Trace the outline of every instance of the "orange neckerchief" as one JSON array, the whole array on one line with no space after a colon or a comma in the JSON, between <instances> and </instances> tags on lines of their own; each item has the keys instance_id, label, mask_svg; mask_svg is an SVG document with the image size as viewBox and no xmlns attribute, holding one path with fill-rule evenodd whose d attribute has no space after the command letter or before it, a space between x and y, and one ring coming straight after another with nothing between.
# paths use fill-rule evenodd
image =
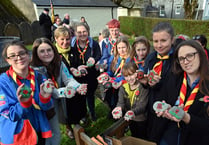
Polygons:
<instances>
[{"instance_id":1,"label":"orange neckerchief","mask_svg":"<svg viewBox=\"0 0 209 145\"><path fill-rule=\"evenodd\" d=\"M84 56L87 50L89 42L88 38L87 37L86 44L83 51L81 50L78 42L78 38L76 41L77 46L78 50L78 51L80 54L80 59L82 59L83 63L85 63L84 58Z\"/></svg>"},{"instance_id":2,"label":"orange neckerchief","mask_svg":"<svg viewBox=\"0 0 209 145\"><path fill-rule=\"evenodd\" d=\"M157 58L161 60L159 61L154 65L153 69L160 77L162 70L163 64L163 60L168 59L169 59L169 55L162 56L159 54L157 54Z\"/></svg>"},{"instance_id":3,"label":"orange neckerchief","mask_svg":"<svg viewBox=\"0 0 209 145\"><path fill-rule=\"evenodd\" d=\"M116 46L116 40L113 44L112 40L113 41L109 36L109 41L112 46L111 51L111 55L112 55Z\"/></svg>"},{"instance_id":4,"label":"orange neckerchief","mask_svg":"<svg viewBox=\"0 0 209 145\"><path fill-rule=\"evenodd\" d=\"M30 87L32 91L30 98L31 96L32 98L32 103L35 108L40 110L40 108L35 102L34 97L33 99L35 88L35 74L33 69L29 67L28 66L29 71L28 76L27 75L26 79L30 80ZM7 74L11 76L15 83L19 86L22 84L20 80L20 79L24 79L22 77L17 75L14 71L12 65L9 70L8 69Z\"/></svg>"},{"instance_id":5,"label":"orange neckerchief","mask_svg":"<svg viewBox=\"0 0 209 145\"><path fill-rule=\"evenodd\" d=\"M184 107L184 111L187 112L189 108L193 103L197 93L199 90L199 82L192 91L190 95L186 101ZM180 98L179 96L180 105L183 104L184 104L186 94L187 88L187 79L186 72L184 72L184 77L182 85L180 91L180 96L179 94Z\"/></svg>"}]
</instances>

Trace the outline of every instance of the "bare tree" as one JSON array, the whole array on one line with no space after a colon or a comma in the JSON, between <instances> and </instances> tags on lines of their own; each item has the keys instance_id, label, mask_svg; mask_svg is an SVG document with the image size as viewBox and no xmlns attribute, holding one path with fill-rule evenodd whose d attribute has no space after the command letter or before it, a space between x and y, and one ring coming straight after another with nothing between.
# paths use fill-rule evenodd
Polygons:
<instances>
[{"instance_id":1,"label":"bare tree","mask_svg":"<svg viewBox=\"0 0 209 145\"><path fill-rule=\"evenodd\" d=\"M185 19L193 19L193 17L195 13L195 9L198 5L198 0L184 0L184 4L185 16L184 15Z\"/></svg>"}]
</instances>

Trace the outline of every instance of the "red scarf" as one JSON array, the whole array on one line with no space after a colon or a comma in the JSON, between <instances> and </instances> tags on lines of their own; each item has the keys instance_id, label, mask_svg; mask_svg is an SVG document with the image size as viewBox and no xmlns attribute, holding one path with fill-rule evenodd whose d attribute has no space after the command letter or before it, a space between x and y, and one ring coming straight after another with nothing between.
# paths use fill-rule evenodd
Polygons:
<instances>
[{"instance_id":1,"label":"red scarf","mask_svg":"<svg viewBox=\"0 0 209 145\"><path fill-rule=\"evenodd\" d=\"M113 40L112 41L110 37L109 36L109 41L112 46L111 51L111 55L112 55L116 46L116 40L114 43L112 42Z\"/></svg>"},{"instance_id":2,"label":"red scarf","mask_svg":"<svg viewBox=\"0 0 209 145\"><path fill-rule=\"evenodd\" d=\"M85 61L84 60L84 56L87 50L89 42L88 38L87 37L86 44L83 51L81 50L79 45L78 38L76 41L78 51L80 54L80 59L82 59L84 65Z\"/></svg>"},{"instance_id":3,"label":"red scarf","mask_svg":"<svg viewBox=\"0 0 209 145\"><path fill-rule=\"evenodd\" d=\"M163 60L168 59L169 59L169 55L162 56L158 54L157 53L157 58L161 60L159 61L154 65L153 69L160 77L162 70L163 64Z\"/></svg>"},{"instance_id":4,"label":"red scarf","mask_svg":"<svg viewBox=\"0 0 209 145\"><path fill-rule=\"evenodd\" d=\"M193 103L197 93L199 90L199 82L192 91L190 95L186 101L185 103L185 99L187 88L187 76L185 71L184 73L184 77L182 85L180 91L180 96L179 94L180 98L179 96L180 106L181 104L185 104L184 107L184 111L187 112L189 108Z\"/></svg>"},{"instance_id":5,"label":"red scarf","mask_svg":"<svg viewBox=\"0 0 209 145\"><path fill-rule=\"evenodd\" d=\"M34 97L33 99L35 88L35 74L33 69L29 67L28 66L29 73L28 71L28 76L25 78L28 80L30 80L30 87L32 91L30 98L31 96L32 98L32 104L33 104L35 108L40 110L40 108L35 102ZM22 84L20 80L20 79L24 79L22 77L17 75L13 69L12 65L9 70L8 69L7 74L11 76L15 83L19 86Z\"/></svg>"},{"instance_id":6,"label":"red scarf","mask_svg":"<svg viewBox=\"0 0 209 145\"><path fill-rule=\"evenodd\" d=\"M55 88L58 88L58 84L53 76L52 75L52 80L54 84Z\"/></svg>"}]
</instances>

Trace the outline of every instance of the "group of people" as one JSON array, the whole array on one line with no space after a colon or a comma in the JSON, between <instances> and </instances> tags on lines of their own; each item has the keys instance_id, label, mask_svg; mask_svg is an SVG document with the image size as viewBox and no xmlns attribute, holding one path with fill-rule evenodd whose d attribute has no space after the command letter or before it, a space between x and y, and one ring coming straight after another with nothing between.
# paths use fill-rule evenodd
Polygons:
<instances>
[{"instance_id":1,"label":"group of people","mask_svg":"<svg viewBox=\"0 0 209 145\"><path fill-rule=\"evenodd\" d=\"M71 34L71 36L72 38L75 34L74 29L74 22L71 21L70 16L67 12L66 14L65 12L63 20L60 18L59 14L56 14L52 17L49 16L49 10L48 8L44 8L42 13L40 14L39 19L39 23L41 27L42 35L42 37L45 37L52 41L54 41L54 32L56 28L60 26L64 26L68 28ZM87 27L89 32L90 32L90 28L84 16L81 16L80 21L80 22L84 23Z\"/></svg>"},{"instance_id":2,"label":"group of people","mask_svg":"<svg viewBox=\"0 0 209 145\"><path fill-rule=\"evenodd\" d=\"M103 100L108 104L110 111L108 115L108 119L116 119L123 118L129 122L129 126L132 136L155 142L159 145L190 145L195 144L208 145L209 125L209 112L208 101L209 92L208 83L209 77L208 52L206 48L207 44L207 39L202 41L203 35L197 35L191 40L187 40L181 37L182 41L173 46L175 40L174 31L171 24L167 22L161 22L155 25L152 31L152 38L154 51L150 53L151 46L149 40L143 36L137 37L131 46L128 40L120 31L120 21L113 19L107 23L107 28L101 32L102 37L99 43L89 36L89 26L82 22L77 24L74 30L76 36L72 36L69 30L66 26L58 26L54 32L54 44L46 37L36 39L33 44L32 49L32 58L22 42L18 41L9 42L4 48L2 55L10 65L10 69L0 75L0 129L0 144L28 144L51 145L59 145L61 140L60 123L66 125L66 133L69 138L73 138L72 125L86 122L88 113L91 120L95 122L97 118L95 110L95 92L99 84ZM173 106L177 106L183 110L183 116L180 120L169 112ZM161 102L161 107L165 104L168 106L162 111L156 111L154 105L157 101ZM43 83L47 80L54 91L47 92ZM30 87L30 90L23 90L24 86ZM29 97L24 96L29 93Z\"/></svg>"},{"instance_id":3,"label":"group of people","mask_svg":"<svg viewBox=\"0 0 209 145\"><path fill-rule=\"evenodd\" d=\"M180 35L175 38L173 26L167 22L160 22L153 27L152 34L154 52L149 53L150 47L149 41L143 36L137 37L133 43L131 49L127 39L119 31L119 25L109 26L109 37L103 39L100 44L102 51L101 63L107 63L108 69L98 77L104 89L104 99L108 104L111 110L109 118L119 119L123 117L125 120L130 122L129 126L132 136L142 138L150 141L155 142L159 145L194 145L198 144L205 145L209 143L207 137L209 134L209 106L208 102L209 89L208 84L209 68L208 61L207 38L203 35L195 35L191 40L185 35ZM108 81L112 83L112 87L105 87ZM182 117L178 116L181 109ZM172 112L174 106L178 108ZM143 72L143 78L141 72Z\"/></svg>"}]
</instances>

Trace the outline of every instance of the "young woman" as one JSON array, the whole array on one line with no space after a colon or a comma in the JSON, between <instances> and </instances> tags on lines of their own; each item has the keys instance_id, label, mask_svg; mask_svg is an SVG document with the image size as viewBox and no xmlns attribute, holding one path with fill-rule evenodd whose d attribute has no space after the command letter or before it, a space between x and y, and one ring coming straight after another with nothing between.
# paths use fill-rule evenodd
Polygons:
<instances>
[{"instance_id":1,"label":"young woman","mask_svg":"<svg viewBox=\"0 0 209 145\"><path fill-rule=\"evenodd\" d=\"M34 145L36 144L41 145L45 145L45 138L49 138L52 137L52 133L46 115L45 111L49 110L53 105L51 94L47 93L43 91L43 76L36 71L29 67L30 57L27 48L19 41L12 41L5 46L2 55L5 59L11 66L6 72L1 74L0 79L0 95L1 93L0 102L0 115L1 113L0 122L0 144L29 144ZM30 89L26 89L22 92L23 87L27 87ZM24 98L24 94L29 94L25 96ZM29 92L31 88L31 94Z\"/></svg>"},{"instance_id":2,"label":"young woman","mask_svg":"<svg viewBox=\"0 0 209 145\"><path fill-rule=\"evenodd\" d=\"M71 125L71 124L66 123L66 122L70 116L68 116L68 113L74 110L67 110L66 105L66 101L70 101L70 99L68 98L58 99L62 95L58 93L60 89L63 89L60 87L73 87L73 88L76 92L81 93L78 91L83 88L88 87L84 84L81 84L77 82L69 72L67 68L63 62L61 60L56 48L53 45L48 39L44 38L39 38L34 41L32 54L33 54L31 65L41 72L49 78L51 78L56 88L54 89L53 94L52 96L54 100L55 110L56 114L50 118L49 119L50 124L52 127L53 137L47 140L46 139L46 144L49 145L53 144L54 145L59 145L61 137L60 133L58 117L59 115L60 122L67 125L67 126L69 130ZM72 138L72 133L70 133L70 129L67 135ZM78 106L78 101L77 104Z\"/></svg>"},{"instance_id":3,"label":"young woman","mask_svg":"<svg viewBox=\"0 0 209 145\"><path fill-rule=\"evenodd\" d=\"M204 51L200 45L194 40L189 40L183 42L179 44L175 51L174 56L173 74L171 73L166 81L163 86L164 92L160 95L166 96L170 96L163 98L165 102L173 106L175 105L181 107L183 110L183 114L182 119L178 119L171 115L167 109L165 112L158 112L157 115L166 118L169 122L160 141L160 145L197 145L195 144L208 145L209 143L209 138L208 140L209 132L209 105L208 101L209 89L209 67L207 59Z\"/></svg>"},{"instance_id":4,"label":"young woman","mask_svg":"<svg viewBox=\"0 0 209 145\"><path fill-rule=\"evenodd\" d=\"M94 121L96 120L95 109L95 98L94 94L98 84L96 79L99 74L99 73L95 68L95 62L96 62L101 58L101 54L99 44L90 37L89 38L88 29L86 25L82 23L78 23L75 30L77 36L73 38L71 44L71 55L70 59L71 65L71 70L77 69L80 71L81 69L85 71L86 72L79 77L75 77L76 80L81 83L85 83L88 84L87 89L88 90L86 95L80 97L80 106L84 106L83 111L79 110L76 112L81 115L75 120L77 121L81 117L85 117L86 113L86 102L87 102L90 114L91 119ZM88 61L92 62L92 66L87 67L87 62L90 62ZM76 109L72 108L70 108L74 110ZM74 118L71 119L74 120Z\"/></svg>"},{"instance_id":5,"label":"young woman","mask_svg":"<svg viewBox=\"0 0 209 145\"><path fill-rule=\"evenodd\" d=\"M142 36L140 36L136 38L132 45L132 49L130 55L131 60L135 62L135 63L138 67L138 69L143 71L144 70L143 66L144 68L144 61L148 54L149 54L150 48L150 44L146 37Z\"/></svg>"},{"instance_id":6,"label":"young woman","mask_svg":"<svg viewBox=\"0 0 209 145\"><path fill-rule=\"evenodd\" d=\"M159 142L160 136L162 135L162 131L164 127L164 121L165 123L168 121L162 118L157 118L153 109L153 105L155 101L160 100L162 100L163 95L160 95L160 92L165 90L162 90L162 85L166 80L167 75L169 74L170 70L173 60L173 51L172 44L174 40L174 32L173 28L171 24L167 22L160 22L154 26L153 31L152 29L153 46L155 50L155 51L148 55L145 61L144 69L144 73L148 75L147 86L150 87L150 92L148 104L148 138L150 141Z\"/></svg>"},{"instance_id":7,"label":"young woman","mask_svg":"<svg viewBox=\"0 0 209 145\"><path fill-rule=\"evenodd\" d=\"M108 63L108 69L106 73L107 76L111 78L112 82L116 82L117 83L122 84L123 79L124 81L124 77L122 74L122 69L125 63L129 62L130 60L129 56L130 52L130 46L127 38L123 36L120 36L117 41L116 44L116 49L114 49L114 55L111 56ZM118 101L118 89L120 86L119 84L117 88L112 88L108 89L105 93L105 102L106 100L108 104L112 112L112 109L114 109ZM110 114L108 116L109 118L113 118L112 117L111 111Z\"/></svg>"},{"instance_id":8,"label":"young woman","mask_svg":"<svg viewBox=\"0 0 209 145\"><path fill-rule=\"evenodd\" d=\"M144 138L145 140L146 136L146 108L148 101L148 89L145 89L140 83L137 78L137 65L133 62L128 62L128 63L124 65L122 72L123 75L126 81L126 83L125 83L120 87L118 95L119 97L118 101L117 106L112 112L113 118L118 119L122 117L124 114L124 119L128 121L130 121L129 127L133 137ZM117 111L121 112L119 114L121 115L117 115L118 113Z\"/></svg>"}]
</instances>

